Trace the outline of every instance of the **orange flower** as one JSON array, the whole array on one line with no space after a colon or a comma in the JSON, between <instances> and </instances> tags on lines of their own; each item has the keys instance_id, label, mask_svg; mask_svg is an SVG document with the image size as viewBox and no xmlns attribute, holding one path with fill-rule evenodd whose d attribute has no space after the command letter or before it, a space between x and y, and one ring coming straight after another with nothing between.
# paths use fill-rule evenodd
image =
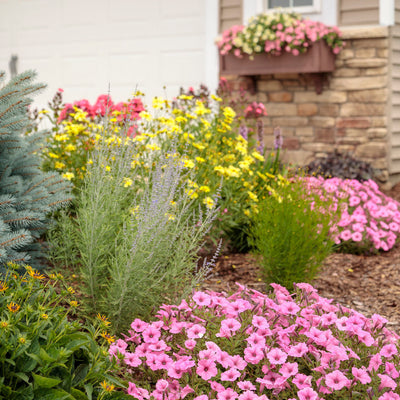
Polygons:
<instances>
[{"instance_id":1,"label":"orange flower","mask_svg":"<svg viewBox=\"0 0 400 400\"><path fill-rule=\"evenodd\" d=\"M2 281L0 281L0 292L3 292L8 289L8 287L6 283Z\"/></svg>"},{"instance_id":2,"label":"orange flower","mask_svg":"<svg viewBox=\"0 0 400 400\"><path fill-rule=\"evenodd\" d=\"M110 392L114 390L115 386L112 384L110 384L105 381L101 382L100 384L106 392Z\"/></svg>"},{"instance_id":3,"label":"orange flower","mask_svg":"<svg viewBox=\"0 0 400 400\"><path fill-rule=\"evenodd\" d=\"M13 302L11 302L11 303L7 305L7 309L8 308L10 312L14 313L18 311L20 309L20 305L17 304Z\"/></svg>"},{"instance_id":4,"label":"orange flower","mask_svg":"<svg viewBox=\"0 0 400 400\"><path fill-rule=\"evenodd\" d=\"M115 336L113 336L106 332L102 332L104 333L101 333L101 335L105 340L106 338L107 342L111 344L112 343L115 341Z\"/></svg>"}]
</instances>

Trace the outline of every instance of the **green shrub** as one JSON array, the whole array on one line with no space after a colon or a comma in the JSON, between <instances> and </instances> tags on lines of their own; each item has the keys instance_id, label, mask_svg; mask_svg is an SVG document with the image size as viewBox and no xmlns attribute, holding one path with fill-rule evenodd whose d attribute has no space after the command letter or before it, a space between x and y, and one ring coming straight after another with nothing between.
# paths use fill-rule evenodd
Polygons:
<instances>
[{"instance_id":1,"label":"green shrub","mask_svg":"<svg viewBox=\"0 0 400 400\"><path fill-rule=\"evenodd\" d=\"M121 387L120 381L108 372L116 365L107 358L106 346L97 344L97 338L106 343L113 339L106 332L108 322L103 318L98 319L97 327L89 326L84 328L75 318L75 322L69 322L79 305L76 300L70 299L74 289L65 287L61 274L43 275L27 266L25 275L19 275L14 270L20 266L9 263L9 270L0 283L0 398L9 400L52 399L91 399L122 398L122 392L108 392L113 386Z\"/></svg>"},{"instance_id":2,"label":"green shrub","mask_svg":"<svg viewBox=\"0 0 400 400\"><path fill-rule=\"evenodd\" d=\"M335 220L335 214L327 212L330 202L323 199L307 190L301 179L293 179L288 182L281 180L276 188L276 192L260 202L259 211L254 218L251 233L256 252L261 256L261 263L263 275L267 283L277 283L288 288L293 287L293 283L308 282L314 278L322 262L333 249L333 241L329 234L330 228Z\"/></svg>"},{"instance_id":3,"label":"green shrub","mask_svg":"<svg viewBox=\"0 0 400 400\"><path fill-rule=\"evenodd\" d=\"M153 308L168 300L179 298L189 293L208 270L208 266L197 267L197 253L210 227L216 211L215 205L204 214L200 208L193 213L193 201L187 193L189 189L186 183L189 177L180 156L173 149L164 155L148 154L145 167L140 163L131 163L137 152L135 141L122 139L121 144L100 143L92 155L93 163L88 168L81 191L76 200L76 216L72 219L63 219L57 234L52 236L55 241L54 250L61 247L63 241L73 243L78 257L67 257L68 262L74 264L73 269L81 274L85 301L89 313L98 312L108 314L117 332L129 326L128 321L137 316L149 317Z\"/></svg>"}]
</instances>

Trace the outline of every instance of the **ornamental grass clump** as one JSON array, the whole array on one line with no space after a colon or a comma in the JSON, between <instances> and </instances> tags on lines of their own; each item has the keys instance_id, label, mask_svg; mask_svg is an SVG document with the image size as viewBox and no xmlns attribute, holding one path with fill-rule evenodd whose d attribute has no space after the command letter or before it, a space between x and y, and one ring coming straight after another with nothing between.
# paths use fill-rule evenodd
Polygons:
<instances>
[{"instance_id":1,"label":"ornamental grass clump","mask_svg":"<svg viewBox=\"0 0 400 400\"><path fill-rule=\"evenodd\" d=\"M335 202L340 203L341 215L340 221L334 227L331 232L335 241L343 251L359 253L374 252L381 250L388 251L395 245L400 231L400 204L395 200L383 194L376 183L371 180L360 182L355 180L335 178L327 179L320 177L306 177L308 187L316 193L324 197L328 193Z\"/></svg>"},{"instance_id":2,"label":"ornamental grass clump","mask_svg":"<svg viewBox=\"0 0 400 400\"><path fill-rule=\"evenodd\" d=\"M296 56L304 52L316 42L323 39L331 49L334 54L338 54L344 46L339 29L334 26L327 26L320 22L304 19L298 13L292 13L273 12L275 13L261 14L251 18L246 26L234 26L226 30L222 33L222 37L217 44L221 55L225 55L231 53L240 58L246 55L250 56L250 60L255 54L264 53L274 55L279 55L284 52L292 54Z\"/></svg>"},{"instance_id":3,"label":"ornamental grass clump","mask_svg":"<svg viewBox=\"0 0 400 400\"><path fill-rule=\"evenodd\" d=\"M275 195L270 195L260 202L259 211L253 218L253 222L251 226L251 235L254 251L259 257L262 275L267 283L278 283L288 288L292 287L294 282L310 282L316 275L320 266L325 259L333 250L334 241L330 233L334 224L338 222L340 216L337 209L337 204L326 196L322 200L319 194L307 188L302 179L293 179L289 180L279 179L276 186Z\"/></svg>"},{"instance_id":4,"label":"ornamental grass clump","mask_svg":"<svg viewBox=\"0 0 400 400\"><path fill-rule=\"evenodd\" d=\"M400 399L399 342L400 337L386 328L387 320L376 313L368 318L352 309L344 307L318 295L316 289L306 283L295 284L295 294L291 294L280 285L272 284L273 293L266 295L239 285L238 291L231 295L209 291L205 292L194 292L191 297L177 305L162 305L152 321L134 320L128 333L111 345L109 352L112 357L118 360L129 381L128 394L139 400L147 399L244 400L266 400L270 399L291 400L375 399L379 400Z\"/></svg>"}]
</instances>

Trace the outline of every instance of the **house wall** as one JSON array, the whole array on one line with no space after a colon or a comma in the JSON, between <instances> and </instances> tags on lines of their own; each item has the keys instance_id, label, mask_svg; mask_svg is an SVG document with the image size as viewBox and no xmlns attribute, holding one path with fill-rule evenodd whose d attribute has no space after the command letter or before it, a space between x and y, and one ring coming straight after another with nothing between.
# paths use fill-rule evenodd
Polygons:
<instances>
[{"instance_id":1,"label":"house wall","mask_svg":"<svg viewBox=\"0 0 400 400\"><path fill-rule=\"evenodd\" d=\"M317 94L309 75L303 74L280 74L260 76L257 82L257 92L253 99L265 103L268 115L264 118L266 147L271 149L273 145L273 128L280 126L284 139L284 148L283 157L284 161L302 165L306 164L316 157L324 156L335 149L353 153L357 158L370 162L373 166L382 170L380 177L381 182L387 182L389 175L388 140L389 128L387 115L389 104L388 89L389 81L389 27L343 28L343 34L347 47L337 56L335 71L327 76L329 80L321 94ZM236 76L227 76L229 80L237 87L247 83Z\"/></svg>"},{"instance_id":2,"label":"house wall","mask_svg":"<svg viewBox=\"0 0 400 400\"><path fill-rule=\"evenodd\" d=\"M393 176L398 175L400 180L400 0L396 0L395 5L395 25L390 28L391 36L391 49L389 54L391 65L391 81L390 85L391 91L391 107L390 111L391 121L391 135L390 172Z\"/></svg>"},{"instance_id":3,"label":"house wall","mask_svg":"<svg viewBox=\"0 0 400 400\"><path fill-rule=\"evenodd\" d=\"M379 0L339 0L338 7L338 26L372 25L379 24Z\"/></svg>"},{"instance_id":4,"label":"house wall","mask_svg":"<svg viewBox=\"0 0 400 400\"><path fill-rule=\"evenodd\" d=\"M241 25L243 22L243 0L219 0L220 17L219 20L219 32L223 32L224 30L229 28L235 25Z\"/></svg>"}]
</instances>

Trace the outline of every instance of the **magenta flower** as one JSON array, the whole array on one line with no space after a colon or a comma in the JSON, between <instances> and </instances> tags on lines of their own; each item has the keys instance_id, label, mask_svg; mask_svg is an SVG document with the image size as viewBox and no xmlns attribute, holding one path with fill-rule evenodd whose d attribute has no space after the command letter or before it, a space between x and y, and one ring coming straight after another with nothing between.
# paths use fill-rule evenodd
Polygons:
<instances>
[{"instance_id":1,"label":"magenta flower","mask_svg":"<svg viewBox=\"0 0 400 400\"><path fill-rule=\"evenodd\" d=\"M244 357L245 361L251 364L257 364L264 358L264 354L262 350L260 348L256 347L246 347L244 351Z\"/></svg>"},{"instance_id":2,"label":"magenta flower","mask_svg":"<svg viewBox=\"0 0 400 400\"><path fill-rule=\"evenodd\" d=\"M149 324L137 318L131 323L131 328L136 332L142 332L146 329Z\"/></svg>"},{"instance_id":3,"label":"magenta flower","mask_svg":"<svg viewBox=\"0 0 400 400\"><path fill-rule=\"evenodd\" d=\"M206 331L205 327L201 325L197 324L194 324L193 326L186 330L187 333L187 337L191 339L194 339L203 337Z\"/></svg>"},{"instance_id":4,"label":"magenta flower","mask_svg":"<svg viewBox=\"0 0 400 400\"><path fill-rule=\"evenodd\" d=\"M235 319L233 318L227 318L221 322L221 328L224 330L228 330L234 332L240 329L241 325L241 323Z\"/></svg>"},{"instance_id":5,"label":"magenta flower","mask_svg":"<svg viewBox=\"0 0 400 400\"><path fill-rule=\"evenodd\" d=\"M380 355L383 357L388 358L390 359L393 355L399 354L398 353L397 347L393 344L386 344L388 345L384 345L380 351Z\"/></svg>"},{"instance_id":6,"label":"magenta flower","mask_svg":"<svg viewBox=\"0 0 400 400\"><path fill-rule=\"evenodd\" d=\"M288 378L297 374L298 372L298 364L295 362L291 363L290 362L283 364L279 371L281 375L285 377L286 378Z\"/></svg>"},{"instance_id":7,"label":"magenta flower","mask_svg":"<svg viewBox=\"0 0 400 400\"><path fill-rule=\"evenodd\" d=\"M371 382L371 378L367 371L365 367L361 368L352 367L352 373L355 379L362 383L362 384L366 384Z\"/></svg>"},{"instance_id":8,"label":"magenta flower","mask_svg":"<svg viewBox=\"0 0 400 400\"><path fill-rule=\"evenodd\" d=\"M377 374L381 381L378 390L381 391L382 391L383 388L389 388L394 391L397 386L396 382L390 377L388 375L384 374Z\"/></svg>"},{"instance_id":9,"label":"magenta flower","mask_svg":"<svg viewBox=\"0 0 400 400\"><path fill-rule=\"evenodd\" d=\"M221 381L233 381L237 380L238 377L239 379L240 373L237 369L233 368L232 368L226 371L221 374Z\"/></svg>"},{"instance_id":10,"label":"magenta flower","mask_svg":"<svg viewBox=\"0 0 400 400\"><path fill-rule=\"evenodd\" d=\"M229 388L225 390L218 393L217 394L217 399L220 400L235 400L237 397L238 399L238 393L233 390L234 389Z\"/></svg>"},{"instance_id":11,"label":"magenta flower","mask_svg":"<svg viewBox=\"0 0 400 400\"><path fill-rule=\"evenodd\" d=\"M156 389L161 392L162 392L166 391L169 385L167 381L163 379L159 379L156 384Z\"/></svg>"},{"instance_id":12,"label":"magenta flower","mask_svg":"<svg viewBox=\"0 0 400 400\"><path fill-rule=\"evenodd\" d=\"M326 375L325 380L326 385L330 388L334 390L340 390L344 387L348 386L351 382L350 381L341 371L337 370Z\"/></svg>"},{"instance_id":13,"label":"magenta flower","mask_svg":"<svg viewBox=\"0 0 400 400\"><path fill-rule=\"evenodd\" d=\"M143 332L143 334L142 334L144 342L149 343L157 343L161 335L161 332L157 329L151 326L148 326Z\"/></svg>"},{"instance_id":14,"label":"magenta flower","mask_svg":"<svg viewBox=\"0 0 400 400\"><path fill-rule=\"evenodd\" d=\"M314 390L309 387L301 389L297 392L299 399L300 400L317 400L319 399L318 395Z\"/></svg>"},{"instance_id":15,"label":"magenta flower","mask_svg":"<svg viewBox=\"0 0 400 400\"><path fill-rule=\"evenodd\" d=\"M287 354L281 350L277 348L274 348L274 349L267 353L267 357L271 364L272 364L276 365L285 363L285 362L287 358Z\"/></svg>"},{"instance_id":16,"label":"magenta flower","mask_svg":"<svg viewBox=\"0 0 400 400\"><path fill-rule=\"evenodd\" d=\"M204 380L208 380L217 375L218 373L218 369L216 368L216 364L212 361L203 359L198 361L198 365L196 371L197 374Z\"/></svg>"},{"instance_id":17,"label":"magenta flower","mask_svg":"<svg viewBox=\"0 0 400 400\"><path fill-rule=\"evenodd\" d=\"M211 302L210 296L207 294L203 292L196 292L192 297L196 304L200 306L209 306Z\"/></svg>"}]
</instances>

